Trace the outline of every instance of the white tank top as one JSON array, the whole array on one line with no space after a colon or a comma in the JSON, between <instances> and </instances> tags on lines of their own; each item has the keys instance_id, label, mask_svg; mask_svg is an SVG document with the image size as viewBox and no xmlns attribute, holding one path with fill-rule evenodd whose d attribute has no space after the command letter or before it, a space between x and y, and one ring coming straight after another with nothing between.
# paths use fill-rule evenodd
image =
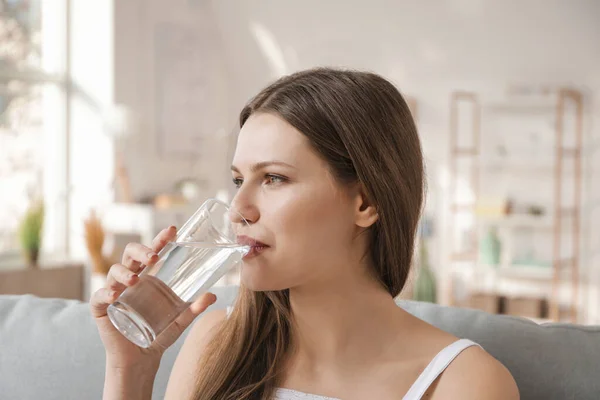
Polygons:
<instances>
[{"instance_id":1,"label":"white tank top","mask_svg":"<svg viewBox=\"0 0 600 400\"><path fill-rule=\"evenodd\" d=\"M467 339L460 339L441 350L426 367L403 398L403 400L420 400L427 390L433 383L458 355L464 350L472 346L480 346L476 343ZM334 398L306 393L290 389L278 388L275 392L273 400L341 400ZM232 310L231 305L226 309L228 318Z\"/></svg>"}]
</instances>

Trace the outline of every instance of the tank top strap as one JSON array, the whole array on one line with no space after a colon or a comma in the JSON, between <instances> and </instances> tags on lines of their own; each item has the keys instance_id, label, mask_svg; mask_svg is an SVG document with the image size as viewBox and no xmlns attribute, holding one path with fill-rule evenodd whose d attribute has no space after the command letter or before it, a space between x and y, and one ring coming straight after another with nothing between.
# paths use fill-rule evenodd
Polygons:
<instances>
[{"instance_id":1,"label":"tank top strap","mask_svg":"<svg viewBox=\"0 0 600 400\"><path fill-rule=\"evenodd\" d=\"M403 400L420 400L427 390L433 383L460 353L471 346L480 346L476 343L467 339L460 339L449 345L440 351L427 366L420 375L403 398Z\"/></svg>"}]
</instances>

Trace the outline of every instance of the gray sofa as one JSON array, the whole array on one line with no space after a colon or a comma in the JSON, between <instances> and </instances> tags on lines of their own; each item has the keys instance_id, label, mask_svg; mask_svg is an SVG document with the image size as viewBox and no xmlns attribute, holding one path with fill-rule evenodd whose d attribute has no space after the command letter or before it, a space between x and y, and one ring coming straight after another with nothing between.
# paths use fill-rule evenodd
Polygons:
<instances>
[{"instance_id":1,"label":"gray sofa","mask_svg":"<svg viewBox=\"0 0 600 400\"><path fill-rule=\"evenodd\" d=\"M104 352L86 303L69 300L39 298L28 296L0 296L0 400L37 399L50 400L101 399L104 374ZM401 301L399 305L415 315L453 334L474 340L508 367L517 381L523 399L591 399L600 400L600 327L587 327L553 324L539 326L532 322L512 317L490 315L479 311L445 307L424 303ZM163 399L170 370L185 335L165 355L155 382L154 399ZM210 308L223 308L234 300L237 293L236 287L215 288L219 300Z\"/></svg>"}]
</instances>

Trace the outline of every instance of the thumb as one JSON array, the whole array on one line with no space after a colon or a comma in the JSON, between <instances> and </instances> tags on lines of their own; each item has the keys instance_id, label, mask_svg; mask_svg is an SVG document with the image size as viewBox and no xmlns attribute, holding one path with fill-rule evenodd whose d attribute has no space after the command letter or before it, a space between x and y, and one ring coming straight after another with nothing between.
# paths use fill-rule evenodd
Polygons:
<instances>
[{"instance_id":1,"label":"thumb","mask_svg":"<svg viewBox=\"0 0 600 400\"><path fill-rule=\"evenodd\" d=\"M190 310L195 317L205 311L208 307L216 302L217 298L215 294L207 292L194 301L190 306Z\"/></svg>"},{"instance_id":2,"label":"thumb","mask_svg":"<svg viewBox=\"0 0 600 400\"><path fill-rule=\"evenodd\" d=\"M216 296L212 293L205 293L196 300L175 320L173 324L158 336L155 341L157 347L165 349L172 345L194 320L197 316L203 312L217 300Z\"/></svg>"},{"instance_id":3,"label":"thumb","mask_svg":"<svg viewBox=\"0 0 600 400\"><path fill-rule=\"evenodd\" d=\"M198 315L205 311L208 307L216 302L216 296L212 293L206 293L202 295L191 304L187 311L182 314L176 321L181 327L184 330L189 326Z\"/></svg>"}]
</instances>

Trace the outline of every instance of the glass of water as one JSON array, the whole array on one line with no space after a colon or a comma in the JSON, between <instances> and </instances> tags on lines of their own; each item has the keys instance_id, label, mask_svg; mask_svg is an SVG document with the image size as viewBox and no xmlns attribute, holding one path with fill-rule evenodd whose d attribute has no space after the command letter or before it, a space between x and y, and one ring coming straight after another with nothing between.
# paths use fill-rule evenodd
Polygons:
<instances>
[{"instance_id":1,"label":"glass of water","mask_svg":"<svg viewBox=\"0 0 600 400\"><path fill-rule=\"evenodd\" d=\"M178 232L175 241L168 243L158 255L160 259L153 266L145 268L139 275L139 283L126 289L108 308L107 313L112 323L123 335L138 346L146 348L200 295L204 293L237 264L251 249L252 245L249 238L240 236L248 227L247 221L240 215L233 216L234 211L227 204L215 199L207 199Z\"/></svg>"}]
</instances>

